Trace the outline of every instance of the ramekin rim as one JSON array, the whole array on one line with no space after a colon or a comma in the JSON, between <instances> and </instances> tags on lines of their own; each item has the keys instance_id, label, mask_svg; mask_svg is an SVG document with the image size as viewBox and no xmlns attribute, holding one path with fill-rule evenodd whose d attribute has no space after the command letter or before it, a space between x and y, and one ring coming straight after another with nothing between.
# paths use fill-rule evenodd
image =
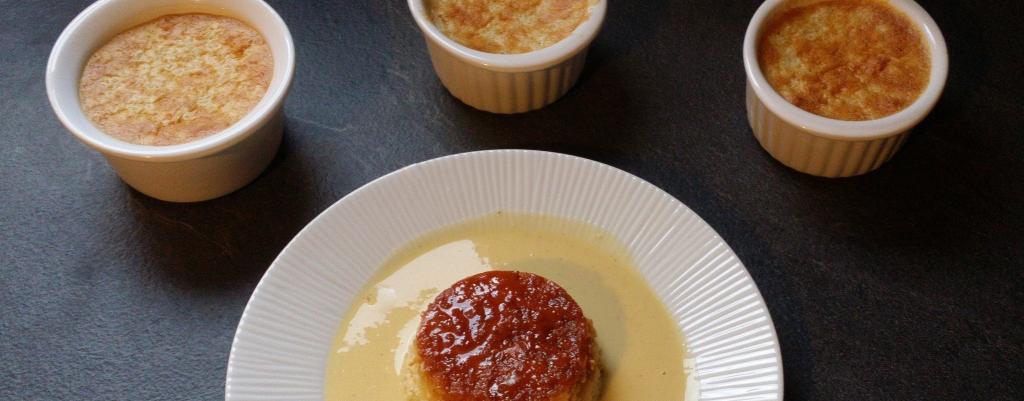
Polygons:
<instances>
[{"instance_id":1,"label":"ramekin rim","mask_svg":"<svg viewBox=\"0 0 1024 401\"><path fill-rule=\"evenodd\" d=\"M904 13L919 29L930 48L930 66L929 83L913 103L896 113L879 119L860 121L850 121L827 118L804 110L790 103L771 87L764 76L757 61L757 48L761 29L770 13L785 0L765 0L751 19L744 37L743 60L748 84L762 103L772 112L785 121L802 129L823 137L840 140L871 140L895 135L910 129L926 117L938 101L944 88L948 74L948 52L944 38L935 21L919 4L912 0L888 0L889 3Z\"/></svg>"},{"instance_id":2,"label":"ramekin rim","mask_svg":"<svg viewBox=\"0 0 1024 401\"><path fill-rule=\"evenodd\" d=\"M277 12L263 0L248 0L254 4L263 8L281 30L285 46L285 62L283 78L278 84L271 83L264 97L270 101L259 103L241 119L222 131L207 137L181 144L162 146L134 144L118 140L105 142L95 139L99 135L107 135L93 125L83 126L73 122L68 118L65 108L74 106L62 103L59 99L54 75L56 71L58 61L77 31L88 19L93 18L100 9L110 6L120 0L98 0L84 9L67 25L55 43L48 58L45 77L47 93L50 104L62 125L80 141L105 155L114 156L126 159L157 162L171 162L201 158L228 148L244 140L267 123L282 105L287 95L294 75L295 63L295 51L293 39L288 26ZM263 35L268 35L263 28L252 26ZM188 5L197 4L193 1L183 0L181 4Z\"/></svg>"},{"instance_id":3,"label":"ramekin rim","mask_svg":"<svg viewBox=\"0 0 1024 401\"><path fill-rule=\"evenodd\" d=\"M466 47L443 34L426 16L424 0L408 0L408 5L413 18L426 39L434 43L461 60L493 71L512 72L534 71L558 64L572 57L590 45L602 28L607 11L607 0L598 0L589 6L589 17L575 28L569 36L550 46L525 53L511 54L488 53Z\"/></svg>"}]
</instances>

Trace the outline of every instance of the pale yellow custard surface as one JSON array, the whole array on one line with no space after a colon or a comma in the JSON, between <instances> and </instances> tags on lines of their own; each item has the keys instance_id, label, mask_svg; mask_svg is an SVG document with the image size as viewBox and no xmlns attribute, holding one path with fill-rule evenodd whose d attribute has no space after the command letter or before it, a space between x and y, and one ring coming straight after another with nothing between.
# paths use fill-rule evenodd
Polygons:
<instances>
[{"instance_id":1,"label":"pale yellow custard surface","mask_svg":"<svg viewBox=\"0 0 1024 401\"><path fill-rule=\"evenodd\" d=\"M589 8L595 0L425 0L428 16L435 26L446 36L467 47L485 52L506 54L523 53L548 47L567 37L584 21L589 17Z\"/></svg>"},{"instance_id":2,"label":"pale yellow custard surface","mask_svg":"<svg viewBox=\"0 0 1024 401\"><path fill-rule=\"evenodd\" d=\"M593 226L546 216L500 213L463 223L425 235L404 247L386 262L355 301L343 319L328 357L325 378L325 399L332 401L393 401L418 399L416 389L406 389L410 353L419 323L420 314L439 292L465 277L488 270L516 270L537 274L556 282L573 297L593 324L601 355L603 390L598 400L682 401L684 397L686 375L683 370L685 350L677 324L643 278L634 268L626 248L609 234Z\"/></svg>"},{"instance_id":3,"label":"pale yellow custard surface","mask_svg":"<svg viewBox=\"0 0 1024 401\"><path fill-rule=\"evenodd\" d=\"M82 73L79 89L80 102L87 117L102 131L124 141L146 145L172 145L192 141L220 132L245 116L262 98L266 92L273 75L273 57L268 45L259 32L240 21L231 18L206 14L181 14L164 16L122 32L91 55Z\"/></svg>"},{"instance_id":4,"label":"pale yellow custard surface","mask_svg":"<svg viewBox=\"0 0 1024 401\"><path fill-rule=\"evenodd\" d=\"M881 118L896 113L913 103L928 84L930 71L930 55L921 33L908 16L884 0L791 0L783 3L769 18L758 45L758 62L768 82L787 101L811 113L838 120L868 120Z\"/></svg>"}]
</instances>

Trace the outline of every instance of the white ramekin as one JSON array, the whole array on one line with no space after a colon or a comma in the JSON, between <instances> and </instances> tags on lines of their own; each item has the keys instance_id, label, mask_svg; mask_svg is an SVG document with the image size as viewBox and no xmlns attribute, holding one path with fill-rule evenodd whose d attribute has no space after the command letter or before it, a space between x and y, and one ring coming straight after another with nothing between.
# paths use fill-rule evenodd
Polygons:
<instances>
[{"instance_id":1,"label":"white ramekin","mask_svg":"<svg viewBox=\"0 0 1024 401\"><path fill-rule=\"evenodd\" d=\"M63 124L77 139L101 153L124 181L144 194L167 201L188 202L211 199L233 192L253 180L271 161L279 146L283 130L282 106L293 76L295 59L292 38L286 24L273 9L261 0L100 0L85 9L67 26L56 42L49 58L46 74L47 93L54 111ZM80 76L86 62L92 53L115 35L131 27L164 15L194 12L222 15L241 20L261 32L271 49L274 59L274 73L266 95L245 117L222 132L192 142L169 146L152 146L132 144L107 135L94 126L84 114L79 102L78 89Z\"/></svg>"},{"instance_id":2,"label":"white ramekin","mask_svg":"<svg viewBox=\"0 0 1024 401\"><path fill-rule=\"evenodd\" d=\"M434 68L442 83L454 96L472 107L489 112L507 114L524 112L541 108L557 100L571 88L579 76L585 61L587 50L603 24L607 6L606 0L599 0L590 6L588 19L583 22L566 38L547 48L520 54L494 54L474 50L460 44L442 34L430 20L427 14L425 0L408 0L410 10L426 41Z\"/></svg>"},{"instance_id":3,"label":"white ramekin","mask_svg":"<svg viewBox=\"0 0 1024 401\"><path fill-rule=\"evenodd\" d=\"M785 165L802 172L823 177L844 177L858 175L872 171L891 158L907 138L911 129L927 115L938 100L946 82L948 67L948 57L945 41L937 25L924 9L912 0L889 0L892 5L906 14L921 31L930 50L931 68L929 83L918 99L906 108L892 115L880 119L863 121L842 121L819 116L794 106L777 93L766 80L758 64L757 47L765 21L784 0L766 0L756 12L747 29L744 42L743 57L747 80L746 100L748 119L757 140L771 155Z\"/></svg>"}]
</instances>

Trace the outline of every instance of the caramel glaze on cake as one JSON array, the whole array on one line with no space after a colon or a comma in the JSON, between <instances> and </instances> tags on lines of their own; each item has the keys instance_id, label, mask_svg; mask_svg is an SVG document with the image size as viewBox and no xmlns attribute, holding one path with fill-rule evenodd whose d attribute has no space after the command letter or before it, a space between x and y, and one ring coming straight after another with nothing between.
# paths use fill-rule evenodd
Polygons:
<instances>
[{"instance_id":1,"label":"caramel glaze on cake","mask_svg":"<svg viewBox=\"0 0 1024 401\"><path fill-rule=\"evenodd\" d=\"M763 31L758 48L758 63L770 85L789 102L805 110L825 117L842 120L868 120L881 118L896 113L912 104L928 84L930 69L929 52L920 32L908 17L885 1L877 0L820 0L816 1L788 1L770 18Z\"/></svg>"},{"instance_id":2,"label":"caramel glaze on cake","mask_svg":"<svg viewBox=\"0 0 1024 401\"><path fill-rule=\"evenodd\" d=\"M258 103L266 92L273 74L273 57L267 44L258 31L235 19L205 14L184 14L163 16L119 34L90 57L81 76L79 95L86 116L103 131L124 141L147 145L171 145L192 141L221 131L238 121Z\"/></svg>"},{"instance_id":3,"label":"caramel glaze on cake","mask_svg":"<svg viewBox=\"0 0 1024 401\"><path fill-rule=\"evenodd\" d=\"M594 401L599 394L600 373L595 336L591 323L568 293L555 283L535 274L507 271L490 271L471 276L458 282L438 295L425 311L415 341L415 367L424 389L412 389L419 400L458 401Z\"/></svg>"},{"instance_id":4,"label":"caramel glaze on cake","mask_svg":"<svg viewBox=\"0 0 1024 401\"><path fill-rule=\"evenodd\" d=\"M426 0L428 17L444 35L469 48L491 53L523 53L547 47L565 38L589 16L589 7L594 0Z\"/></svg>"}]
</instances>

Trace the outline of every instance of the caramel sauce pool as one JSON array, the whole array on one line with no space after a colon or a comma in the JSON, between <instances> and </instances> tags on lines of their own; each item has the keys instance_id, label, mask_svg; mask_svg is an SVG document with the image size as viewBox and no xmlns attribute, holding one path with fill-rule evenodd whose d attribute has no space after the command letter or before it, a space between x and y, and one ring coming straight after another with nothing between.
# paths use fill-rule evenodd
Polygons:
<instances>
[{"instance_id":1,"label":"caramel sauce pool","mask_svg":"<svg viewBox=\"0 0 1024 401\"><path fill-rule=\"evenodd\" d=\"M421 312L438 293L467 276L489 270L517 270L541 275L559 284L573 297L593 323L601 350L604 386L601 401L683 401L686 382L683 339L675 321L633 266L625 247L610 235L595 227L554 217L508 213L497 213L422 236L401 249L386 262L355 301L340 324L328 358L325 379L325 399L335 401L399 401L408 399L402 376L409 347L415 336Z\"/></svg>"}]
</instances>

